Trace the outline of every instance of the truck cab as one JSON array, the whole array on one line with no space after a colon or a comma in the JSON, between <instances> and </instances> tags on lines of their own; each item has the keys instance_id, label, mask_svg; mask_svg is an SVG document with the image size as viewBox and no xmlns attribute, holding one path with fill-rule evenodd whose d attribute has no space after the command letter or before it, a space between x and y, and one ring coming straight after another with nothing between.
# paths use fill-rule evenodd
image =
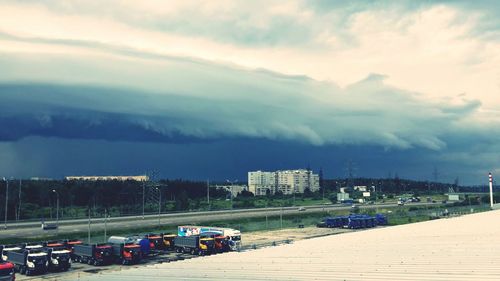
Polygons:
<instances>
[{"instance_id":1,"label":"truck cab","mask_svg":"<svg viewBox=\"0 0 500 281\"><path fill-rule=\"evenodd\" d=\"M112 245L113 249L113 254L117 263L119 263L123 265L128 265L135 264L139 263L142 257L140 246L133 243L130 243L126 244L114 244Z\"/></svg>"},{"instance_id":2,"label":"truck cab","mask_svg":"<svg viewBox=\"0 0 500 281\"><path fill-rule=\"evenodd\" d=\"M163 239L161 235L153 234L149 234L145 236L149 241L151 250L159 250L164 248L163 245L164 247Z\"/></svg>"},{"instance_id":3,"label":"truck cab","mask_svg":"<svg viewBox=\"0 0 500 281\"><path fill-rule=\"evenodd\" d=\"M45 249L46 253L47 252L49 264L49 270L54 271L67 271L71 266L71 255L70 257L71 252L65 248L63 244L58 243L56 244L48 244Z\"/></svg>"},{"instance_id":4,"label":"truck cab","mask_svg":"<svg viewBox=\"0 0 500 281\"><path fill-rule=\"evenodd\" d=\"M214 239L215 238L207 237L200 237L199 242L199 248L201 255L209 254L213 252L215 244Z\"/></svg>"},{"instance_id":5,"label":"truck cab","mask_svg":"<svg viewBox=\"0 0 500 281\"><path fill-rule=\"evenodd\" d=\"M226 252L230 250L229 245L229 237L222 236L220 233L215 232L206 232L199 236L206 238L213 238L214 245L213 248L213 252L215 253L219 253Z\"/></svg>"},{"instance_id":6,"label":"truck cab","mask_svg":"<svg viewBox=\"0 0 500 281\"><path fill-rule=\"evenodd\" d=\"M9 262L0 262L0 281L14 281L15 279L15 271L14 264L13 264Z\"/></svg>"},{"instance_id":7,"label":"truck cab","mask_svg":"<svg viewBox=\"0 0 500 281\"><path fill-rule=\"evenodd\" d=\"M163 234L161 235L163 239L163 248L166 249L173 249L174 247L174 240L177 235L169 233L167 234Z\"/></svg>"}]
</instances>

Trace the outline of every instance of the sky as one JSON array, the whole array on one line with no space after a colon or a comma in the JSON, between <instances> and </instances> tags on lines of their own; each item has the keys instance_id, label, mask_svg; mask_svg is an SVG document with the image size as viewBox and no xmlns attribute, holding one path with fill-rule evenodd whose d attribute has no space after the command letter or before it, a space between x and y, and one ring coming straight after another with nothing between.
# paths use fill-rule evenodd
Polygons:
<instances>
[{"instance_id":1,"label":"sky","mask_svg":"<svg viewBox=\"0 0 500 281\"><path fill-rule=\"evenodd\" d=\"M386 177L390 175L419 180L433 180L433 170L439 171L438 181L452 182L458 177L462 184L482 184L487 182L487 173L500 174L500 4L496 1L185 1L0 1L0 177L61 177L71 175L141 174L155 169L164 178L208 179L245 181L248 170L296 169L310 167L317 172L321 167L327 178L345 177L347 164L352 162L358 177Z\"/></svg>"}]
</instances>

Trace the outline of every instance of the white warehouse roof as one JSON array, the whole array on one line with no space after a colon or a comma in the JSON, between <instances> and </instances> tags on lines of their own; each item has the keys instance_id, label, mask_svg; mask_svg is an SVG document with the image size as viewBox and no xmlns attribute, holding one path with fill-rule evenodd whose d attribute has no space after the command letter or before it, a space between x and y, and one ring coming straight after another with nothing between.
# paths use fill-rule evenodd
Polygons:
<instances>
[{"instance_id":1,"label":"white warehouse roof","mask_svg":"<svg viewBox=\"0 0 500 281\"><path fill-rule=\"evenodd\" d=\"M444 219L399 226L374 229L299 241L292 244L239 253L230 253L175 262L145 266L81 278L80 280L216 280L382 280L500 280L500 211L492 211L448 219Z\"/></svg>"}]
</instances>

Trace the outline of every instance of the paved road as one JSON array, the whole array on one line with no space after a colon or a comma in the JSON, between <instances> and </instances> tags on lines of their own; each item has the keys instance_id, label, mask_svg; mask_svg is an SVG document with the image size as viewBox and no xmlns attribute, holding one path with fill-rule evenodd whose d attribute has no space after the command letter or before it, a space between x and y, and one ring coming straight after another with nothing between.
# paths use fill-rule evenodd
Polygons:
<instances>
[{"instance_id":1,"label":"paved road","mask_svg":"<svg viewBox=\"0 0 500 281\"><path fill-rule=\"evenodd\" d=\"M209 221L220 220L219 221L246 218L272 216L296 214L320 212L330 210L348 210L352 207L343 205L317 205L315 206L305 206L306 211L299 211L298 207L270 208L215 211L162 214L159 222L158 215L148 215L144 219L140 216L110 218L106 224L107 230L141 228L150 226L153 227L159 224L164 225L198 224ZM39 223L29 222L25 222L9 225L9 228L0 230L0 239L11 238L21 238L52 236L57 234L76 233L86 233L88 230L88 219L79 219L70 221L61 221L58 230L54 230L46 231L42 230ZM103 218L91 220L91 232L104 231L105 224ZM360 205L359 207L365 209L370 209L386 207L393 207L398 206L394 203L384 203L386 204ZM432 204L433 203L412 203L416 206L421 205Z\"/></svg>"}]
</instances>

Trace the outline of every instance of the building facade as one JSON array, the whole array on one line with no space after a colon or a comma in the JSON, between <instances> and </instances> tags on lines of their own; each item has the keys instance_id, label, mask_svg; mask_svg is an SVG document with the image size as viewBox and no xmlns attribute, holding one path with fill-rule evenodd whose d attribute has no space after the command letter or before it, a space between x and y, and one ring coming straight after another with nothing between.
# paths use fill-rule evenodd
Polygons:
<instances>
[{"instance_id":1,"label":"building facade","mask_svg":"<svg viewBox=\"0 0 500 281\"><path fill-rule=\"evenodd\" d=\"M129 180L134 181L148 181L150 177L143 175L139 175L141 176L69 176L64 178L69 181L73 180L94 181L111 181L115 180L120 181L125 181Z\"/></svg>"},{"instance_id":2,"label":"building facade","mask_svg":"<svg viewBox=\"0 0 500 281\"><path fill-rule=\"evenodd\" d=\"M296 193L303 193L307 188L313 192L319 190L319 175L313 173L312 171L303 169L298 170L282 170L273 172L257 171L248 172L248 183L249 191L258 196L269 194L274 194L279 191L286 195L290 195Z\"/></svg>"}]
</instances>

